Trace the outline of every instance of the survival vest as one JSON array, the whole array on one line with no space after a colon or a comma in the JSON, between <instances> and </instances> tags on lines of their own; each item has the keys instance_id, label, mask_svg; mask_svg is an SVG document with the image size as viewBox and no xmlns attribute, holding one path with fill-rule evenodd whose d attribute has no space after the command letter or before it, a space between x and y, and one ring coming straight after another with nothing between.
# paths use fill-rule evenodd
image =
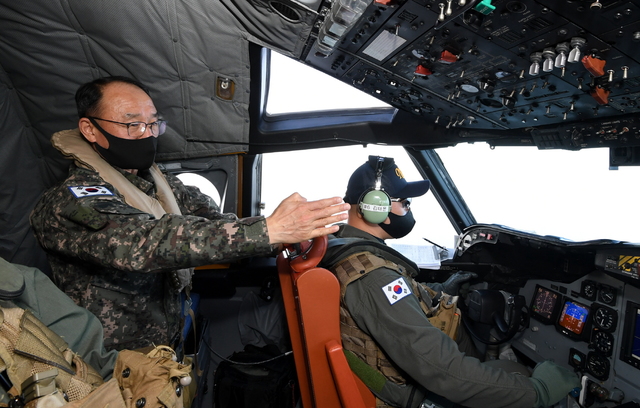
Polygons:
<instances>
[{"instance_id":1,"label":"survival vest","mask_svg":"<svg viewBox=\"0 0 640 408\"><path fill-rule=\"evenodd\" d=\"M79 167L93 170L99 173L100 177L118 190L122 195L126 203L140 210L153 215L159 220L165 213L181 214L181 211L171 188L161 171L155 163L149 169L154 181L157 199L145 194L128 181L125 177L102 158L81 135L77 128L70 130L66 130L55 133L51 138L52 145L68 158L72 158ZM194 268L186 268L173 271L171 281L177 289L190 288Z\"/></svg>"},{"instance_id":2,"label":"survival vest","mask_svg":"<svg viewBox=\"0 0 640 408\"><path fill-rule=\"evenodd\" d=\"M328 259L322 261L335 273L340 283L341 290L340 319L342 344L352 369L372 391L377 387L381 387L379 381L372 380L376 375L371 376L370 368L374 369L394 384L405 385L407 381L403 373L378 346L372 338L358 327L345 305L344 296L348 285L375 270L385 268L396 272L412 285L413 293L430 322L455 340L459 326L460 312L456 305L457 297L442 294L437 305L431 306L439 294L427 286L412 279L418 272L417 266L398 252L383 244L357 238L338 238L329 241L329 247L344 244L337 253L333 252ZM359 360L365 362L369 369L354 361L348 353L353 353ZM391 406L376 397L376 406L379 408Z\"/></svg>"}]
</instances>

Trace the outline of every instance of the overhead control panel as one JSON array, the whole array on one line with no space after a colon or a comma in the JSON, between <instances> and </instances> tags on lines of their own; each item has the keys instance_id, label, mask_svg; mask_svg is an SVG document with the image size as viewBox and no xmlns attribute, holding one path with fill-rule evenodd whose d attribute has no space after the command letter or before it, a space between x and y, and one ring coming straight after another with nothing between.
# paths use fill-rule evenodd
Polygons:
<instances>
[{"instance_id":1,"label":"overhead control panel","mask_svg":"<svg viewBox=\"0 0 640 408\"><path fill-rule=\"evenodd\" d=\"M424 118L426 122L447 128L507 130L537 127L553 129L536 134L536 144L543 148L577 148L589 146L592 140L608 140L613 144L640 144L640 126L633 116L640 111L637 101L640 91L640 54L636 51L640 43L640 5L633 1L531 0L337 0L323 3L313 34L309 39L302 59L307 63L394 106ZM350 16L350 21L341 25L335 4L344 5L339 14Z\"/></svg>"}]
</instances>

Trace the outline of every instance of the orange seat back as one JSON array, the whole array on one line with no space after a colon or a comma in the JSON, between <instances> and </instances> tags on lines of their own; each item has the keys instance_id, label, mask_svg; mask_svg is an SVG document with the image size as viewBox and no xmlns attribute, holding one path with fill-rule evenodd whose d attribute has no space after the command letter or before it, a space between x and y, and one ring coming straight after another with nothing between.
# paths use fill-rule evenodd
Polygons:
<instances>
[{"instance_id":1,"label":"orange seat back","mask_svg":"<svg viewBox=\"0 0 640 408\"><path fill-rule=\"evenodd\" d=\"M353 374L345 358L341 344L339 315L340 285L335 275L326 269L317 267L327 249L327 237L315 238L312 243L304 243L294 252L285 251L278 256L277 264L300 390L303 408L375 408L375 398L361 380Z\"/></svg>"}]
</instances>

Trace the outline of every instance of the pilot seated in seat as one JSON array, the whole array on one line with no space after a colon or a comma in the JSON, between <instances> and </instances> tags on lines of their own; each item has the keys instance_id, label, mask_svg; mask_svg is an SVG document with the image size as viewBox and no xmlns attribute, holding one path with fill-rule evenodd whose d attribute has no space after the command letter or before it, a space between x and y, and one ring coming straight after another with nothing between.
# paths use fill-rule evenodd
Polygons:
<instances>
[{"instance_id":1,"label":"pilot seated in seat","mask_svg":"<svg viewBox=\"0 0 640 408\"><path fill-rule=\"evenodd\" d=\"M342 295L340 309L342 342L351 368L378 398L378 406L411 407L452 406L456 404L467 407L547 407L559 401L580 384L574 373L549 361L539 364L530 375L527 369L516 362L500 360L498 364L514 366L507 370L494 366L495 362L482 362L473 343L463 330L452 330L454 340L431 323L428 316L442 296L456 295L460 283L471 279L472 273L457 273L441 284L419 285L413 278L419 271L415 263L385 245L384 240L403 237L411 231L415 223L408 198L424 195L431 185L428 180L407 182L392 158L370 156L368 161L355 170L349 181L344 201L350 204L348 223L330 238L327 252L320 265L335 273L340 282Z\"/></svg>"}]
</instances>

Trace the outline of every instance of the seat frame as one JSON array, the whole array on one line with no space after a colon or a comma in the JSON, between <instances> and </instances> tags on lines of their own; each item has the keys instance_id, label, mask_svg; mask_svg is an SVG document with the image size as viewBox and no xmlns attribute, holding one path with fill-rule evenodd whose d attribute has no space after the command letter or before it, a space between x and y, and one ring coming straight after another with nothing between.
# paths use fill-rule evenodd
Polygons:
<instances>
[{"instance_id":1,"label":"seat frame","mask_svg":"<svg viewBox=\"0 0 640 408\"><path fill-rule=\"evenodd\" d=\"M375 397L362 381L351 371L343 351L341 342L339 309L340 299L340 285L335 275L326 269L317 267L325 253L327 245L327 237L320 237L303 246L304 250L299 248L298 252L282 251L277 260L277 266L291 340L303 408L374 408L376 404Z\"/></svg>"}]
</instances>

